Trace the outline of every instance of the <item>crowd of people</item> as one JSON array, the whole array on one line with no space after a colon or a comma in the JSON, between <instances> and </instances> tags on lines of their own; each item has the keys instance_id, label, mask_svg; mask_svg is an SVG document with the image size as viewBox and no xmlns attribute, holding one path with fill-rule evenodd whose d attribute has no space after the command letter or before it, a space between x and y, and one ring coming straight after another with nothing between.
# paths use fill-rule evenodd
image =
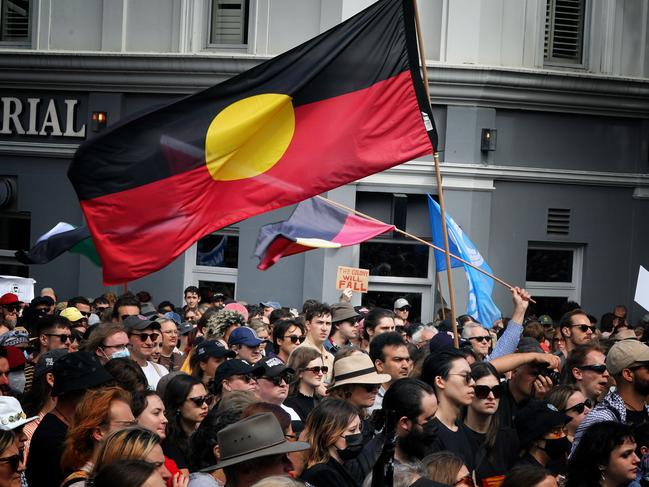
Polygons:
<instances>
[{"instance_id":1,"label":"crowd of people","mask_svg":"<svg viewBox=\"0 0 649 487\"><path fill-rule=\"evenodd\" d=\"M412 308L406 298L398 298L390 309L353 306L349 290L332 306L308 299L298 311L270 301L247 305L216 293L203 297L196 286L185 289L183 307L167 301L154 304L150 293L105 294L93 300L80 296L61 301L50 287L27 304L10 292L0 298L0 487L163 487L339 487L514 486L649 487L649 323L628 324L625 306L617 306L598 320L575 303L566 303L559 319L528 314L529 293L513 287L511 316L485 326L470 316L461 316L454 327L447 309L440 309L434 322L419 323L410 316Z\"/></svg>"}]
</instances>

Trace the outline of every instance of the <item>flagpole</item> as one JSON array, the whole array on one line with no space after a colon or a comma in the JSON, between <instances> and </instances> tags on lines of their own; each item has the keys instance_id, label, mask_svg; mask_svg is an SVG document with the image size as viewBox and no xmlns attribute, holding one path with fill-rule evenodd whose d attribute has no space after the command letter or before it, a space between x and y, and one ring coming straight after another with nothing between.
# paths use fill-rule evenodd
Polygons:
<instances>
[{"instance_id":1,"label":"flagpole","mask_svg":"<svg viewBox=\"0 0 649 487\"><path fill-rule=\"evenodd\" d=\"M439 276L439 274L436 269L435 274L435 289L437 294L439 295L440 301L441 319L444 320L446 319L444 308L444 303Z\"/></svg>"},{"instance_id":2,"label":"flagpole","mask_svg":"<svg viewBox=\"0 0 649 487\"><path fill-rule=\"evenodd\" d=\"M447 229L445 213L445 206L444 202L442 180L439 165L439 156L435 147L434 160L440 210L444 243L444 249L446 264L446 271L449 290L449 297L451 313L451 318L454 336L453 339L455 349L459 348L459 341L456 316L455 297L452 279L451 264ZM419 14L417 4L417 0L413 0L415 18L422 75L427 100L430 105L430 96L428 82L427 69L425 59L423 39L421 31Z\"/></svg>"}]
</instances>

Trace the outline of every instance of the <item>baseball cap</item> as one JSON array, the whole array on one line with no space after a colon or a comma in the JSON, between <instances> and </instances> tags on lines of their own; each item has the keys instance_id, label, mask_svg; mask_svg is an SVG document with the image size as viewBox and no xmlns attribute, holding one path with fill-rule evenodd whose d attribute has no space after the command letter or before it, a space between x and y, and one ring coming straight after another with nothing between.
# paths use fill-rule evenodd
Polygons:
<instances>
[{"instance_id":1,"label":"baseball cap","mask_svg":"<svg viewBox=\"0 0 649 487\"><path fill-rule=\"evenodd\" d=\"M182 321L181 317L178 313L174 312L168 312L163 315L163 316L168 319L174 321L177 325L181 325Z\"/></svg>"},{"instance_id":2,"label":"baseball cap","mask_svg":"<svg viewBox=\"0 0 649 487\"><path fill-rule=\"evenodd\" d=\"M86 319L76 307L68 307L61 311L60 316L67 318L69 321L73 323L82 319Z\"/></svg>"},{"instance_id":3,"label":"baseball cap","mask_svg":"<svg viewBox=\"0 0 649 487\"><path fill-rule=\"evenodd\" d=\"M23 302L19 300L18 296L16 294L12 293L4 293L0 298L0 305L18 304L22 304Z\"/></svg>"},{"instance_id":4,"label":"baseball cap","mask_svg":"<svg viewBox=\"0 0 649 487\"><path fill-rule=\"evenodd\" d=\"M273 301L267 301L265 302L261 302L261 305L265 307L269 307L275 309L279 309L281 308L281 304L279 302Z\"/></svg>"},{"instance_id":5,"label":"baseball cap","mask_svg":"<svg viewBox=\"0 0 649 487\"><path fill-rule=\"evenodd\" d=\"M123 321L123 325L127 332L130 332L134 330L140 331L148 328L155 329L160 329L160 324L157 322L149 320L145 316L141 315L132 315L127 318Z\"/></svg>"},{"instance_id":6,"label":"baseball cap","mask_svg":"<svg viewBox=\"0 0 649 487\"><path fill-rule=\"evenodd\" d=\"M267 377L271 378L276 377L285 372L294 373L293 369L287 366L277 357L268 357L256 363L252 372L257 377Z\"/></svg>"},{"instance_id":7,"label":"baseball cap","mask_svg":"<svg viewBox=\"0 0 649 487\"><path fill-rule=\"evenodd\" d=\"M535 400L531 400L528 404L517 412L514 418L514 425L519 437L521 447L525 447L531 444L535 440L540 439L554 428L558 426L563 426L573 418L557 410L555 406L545 401Z\"/></svg>"},{"instance_id":8,"label":"baseball cap","mask_svg":"<svg viewBox=\"0 0 649 487\"><path fill-rule=\"evenodd\" d=\"M546 326L553 326L554 323L552 318L548 315L542 315L538 317L538 322L543 325Z\"/></svg>"},{"instance_id":9,"label":"baseball cap","mask_svg":"<svg viewBox=\"0 0 649 487\"><path fill-rule=\"evenodd\" d=\"M178 334L182 336L188 334L194 330L194 327L192 323L188 322L182 322L178 327Z\"/></svg>"},{"instance_id":10,"label":"baseball cap","mask_svg":"<svg viewBox=\"0 0 649 487\"><path fill-rule=\"evenodd\" d=\"M394 303L394 309L400 309L407 306L410 306L410 303L404 298L398 298Z\"/></svg>"},{"instance_id":11,"label":"baseball cap","mask_svg":"<svg viewBox=\"0 0 649 487\"><path fill-rule=\"evenodd\" d=\"M68 353L69 353L67 349L55 349L47 352L41 355L35 365L34 370L34 378L38 378L47 373L52 371L55 362L62 357Z\"/></svg>"},{"instance_id":12,"label":"baseball cap","mask_svg":"<svg viewBox=\"0 0 649 487\"><path fill-rule=\"evenodd\" d=\"M517 348L517 352L522 353L527 353L531 352L536 353L544 353L544 351L541 347L539 341L531 337L521 337L518 344Z\"/></svg>"},{"instance_id":13,"label":"baseball cap","mask_svg":"<svg viewBox=\"0 0 649 487\"><path fill-rule=\"evenodd\" d=\"M254 347L258 346L263 342L258 337L256 333L253 329L246 327L238 327L232 331L228 340L228 346L237 345L245 345L250 347Z\"/></svg>"},{"instance_id":14,"label":"baseball cap","mask_svg":"<svg viewBox=\"0 0 649 487\"><path fill-rule=\"evenodd\" d=\"M49 296L37 296L31 300L30 305L31 306L44 305L51 306L55 304L54 300Z\"/></svg>"},{"instance_id":15,"label":"baseball cap","mask_svg":"<svg viewBox=\"0 0 649 487\"><path fill-rule=\"evenodd\" d=\"M618 375L623 369L646 363L649 363L649 346L636 340L623 340L615 343L608 352L606 359L606 363L607 369L611 375Z\"/></svg>"},{"instance_id":16,"label":"baseball cap","mask_svg":"<svg viewBox=\"0 0 649 487\"><path fill-rule=\"evenodd\" d=\"M214 379L214 385L218 384L224 380L234 375L246 375L251 373L254 367L242 360L238 359L232 359L226 361L217 368Z\"/></svg>"},{"instance_id":17,"label":"baseball cap","mask_svg":"<svg viewBox=\"0 0 649 487\"><path fill-rule=\"evenodd\" d=\"M233 351L227 349L214 340L204 340L200 345L196 347L195 354L200 359L205 359L208 357L222 358L223 357L234 358L237 354Z\"/></svg>"}]
</instances>

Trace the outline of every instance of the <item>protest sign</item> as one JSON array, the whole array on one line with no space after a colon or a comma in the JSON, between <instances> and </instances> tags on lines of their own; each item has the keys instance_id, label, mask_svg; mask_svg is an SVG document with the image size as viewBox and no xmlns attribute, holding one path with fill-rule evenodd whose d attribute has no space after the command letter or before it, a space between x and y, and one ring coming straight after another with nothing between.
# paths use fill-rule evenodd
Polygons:
<instances>
[{"instance_id":1,"label":"protest sign","mask_svg":"<svg viewBox=\"0 0 649 487\"><path fill-rule=\"evenodd\" d=\"M638 276L634 300L638 304L644 308L645 310L649 311L649 272L642 266L640 266Z\"/></svg>"},{"instance_id":2,"label":"protest sign","mask_svg":"<svg viewBox=\"0 0 649 487\"><path fill-rule=\"evenodd\" d=\"M368 292L369 270L365 269L339 266L337 270L336 289L338 290L351 289L352 291L364 293Z\"/></svg>"},{"instance_id":3,"label":"protest sign","mask_svg":"<svg viewBox=\"0 0 649 487\"><path fill-rule=\"evenodd\" d=\"M35 280L31 278L27 278L15 276L0 275L0 295L7 293L12 293L18 295L19 299L24 302L30 302L34 296L34 286Z\"/></svg>"}]
</instances>

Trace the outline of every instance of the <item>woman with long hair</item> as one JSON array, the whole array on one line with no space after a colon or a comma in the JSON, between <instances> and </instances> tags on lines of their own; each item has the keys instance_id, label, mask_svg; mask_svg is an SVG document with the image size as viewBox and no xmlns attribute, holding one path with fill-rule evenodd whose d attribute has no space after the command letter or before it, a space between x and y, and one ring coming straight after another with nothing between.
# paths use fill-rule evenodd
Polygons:
<instances>
[{"instance_id":1,"label":"woman with long hair","mask_svg":"<svg viewBox=\"0 0 649 487\"><path fill-rule=\"evenodd\" d=\"M501 382L501 376L489 362L476 362L471 367L471 377L475 382L473 399L466 409L462 430L471 445L474 456L474 462L475 476L478 484L493 482L502 479L507 472L517 461L519 451L518 438L514 429L500 426L498 411L500 397L504 391L504 387Z\"/></svg>"},{"instance_id":2,"label":"woman with long hair","mask_svg":"<svg viewBox=\"0 0 649 487\"><path fill-rule=\"evenodd\" d=\"M638 469L640 461L635 452L636 445L631 425L610 421L606 421L592 424L586 431L569 460L565 487L618 487L623 486L636 479Z\"/></svg>"},{"instance_id":3,"label":"woman with long hair","mask_svg":"<svg viewBox=\"0 0 649 487\"><path fill-rule=\"evenodd\" d=\"M191 435L198 427L207 414L214 397L207 392L206 388L198 379L186 374L179 374L168 383L164 393L163 401L169 421L166 427L166 437L163 443L163 448L165 455L175 461L179 469L183 470L187 473L188 464L187 457L189 453L189 439Z\"/></svg>"},{"instance_id":4,"label":"woman with long hair","mask_svg":"<svg viewBox=\"0 0 649 487\"><path fill-rule=\"evenodd\" d=\"M0 487L21 487L20 472L22 468L21 456L17 444L15 435L13 431L0 430Z\"/></svg>"},{"instance_id":5,"label":"woman with long hair","mask_svg":"<svg viewBox=\"0 0 649 487\"><path fill-rule=\"evenodd\" d=\"M310 445L307 455L307 468L302 474L301 479L317 487L359 487L359 484L345 467L343 462L355 458L360 452L363 446L358 409L345 400L334 398L326 398L310 413L302 436Z\"/></svg>"},{"instance_id":6,"label":"woman with long hair","mask_svg":"<svg viewBox=\"0 0 649 487\"><path fill-rule=\"evenodd\" d=\"M135 422L130 406L130 394L118 387L109 387L100 389L88 391L77 406L68 430L61 459L61 468L66 478L60 486L63 487L84 485L93 467L103 440L112 432L131 425Z\"/></svg>"},{"instance_id":7,"label":"woman with long hair","mask_svg":"<svg viewBox=\"0 0 649 487\"><path fill-rule=\"evenodd\" d=\"M176 487L187 485L187 476L177 472L173 477L165 466L165 458L162 450L160 437L152 431L139 427L129 427L115 432L108 436L100 449L92 472L93 476L99 473L105 466L120 460L142 460L153 464L158 472L165 481L172 479L171 486Z\"/></svg>"},{"instance_id":8,"label":"woman with long hair","mask_svg":"<svg viewBox=\"0 0 649 487\"><path fill-rule=\"evenodd\" d=\"M93 480L93 487L166 487L167 484L157 470L155 464L140 460L118 460L103 467L96 475Z\"/></svg>"},{"instance_id":9,"label":"woman with long hair","mask_svg":"<svg viewBox=\"0 0 649 487\"><path fill-rule=\"evenodd\" d=\"M286 406L290 407L296 411L303 423L305 423L309 414L315 407L320 399L317 390L322 385L322 381L329 369L324 365L320 351L306 347L299 347L294 350L289 357L287 366L295 371L294 378L289 387L288 396L284 402Z\"/></svg>"},{"instance_id":10,"label":"woman with long hair","mask_svg":"<svg viewBox=\"0 0 649 487\"><path fill-rule=\"evenodd\" d=\"M567 384L554 387L546 396L546 400L560 411L573 418L565 425L564 430L568 439L572 444L577 429L583 420L590 411L593 405L591 401L585 397L577 386Z\"/></svg>"}]
</instances>

